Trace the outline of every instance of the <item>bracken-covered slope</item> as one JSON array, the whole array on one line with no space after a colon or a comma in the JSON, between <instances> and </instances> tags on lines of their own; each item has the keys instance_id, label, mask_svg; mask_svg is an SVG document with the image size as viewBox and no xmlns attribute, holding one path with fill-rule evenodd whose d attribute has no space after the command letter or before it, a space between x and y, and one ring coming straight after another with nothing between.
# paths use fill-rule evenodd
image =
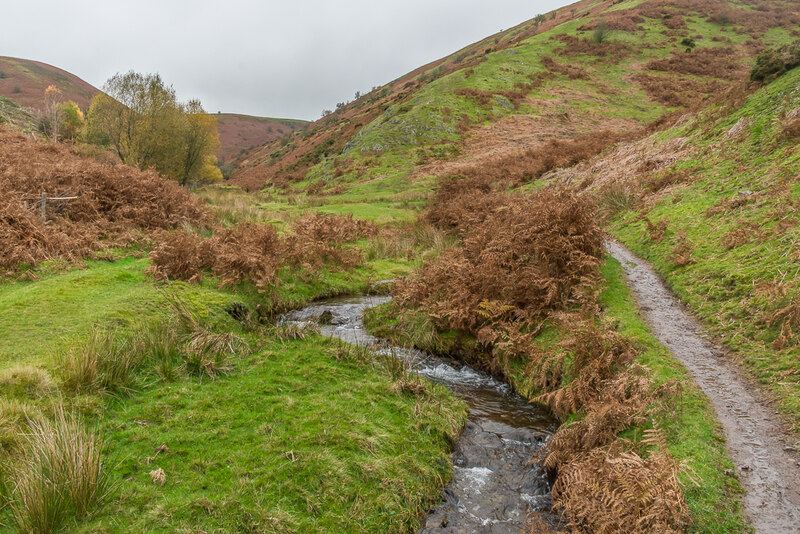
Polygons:
<instances>
[{"instance_id":1,"label":"bracken-covered slope","mask_svg":"<svg viewBox=\"0 0 800 534\"><path fill-rule=\"evenodd\" d=\"M230 113L218 113L216 116L221 145L217 153L218 159L222 162L235 164L246 156L248 151L265 144L270 143L290 134L307 123L304 120L278 119Z\"/></svg>"},{"instance_id":2,"label":"bracken-covered slope","mask_svg":"<svg viewBox=\"0 0 800 534\"><path fill-rule=\"evenodd\" d=\"M100 91L87 82L71 73L50 65L36 61L7 57L0 57L0 95L12 100L21 106L32 108L41 108L44 104L44 93L48 86L52 85L56 87L62 92L64 100L71 100L75 102L83 109L87 109L91 98Z\"/></svg>"},{"instance_id":3,"label":"bracken-covered slope","mask_svg":"<svg viewBox=\"0 0 800 534\"><path fill-rule=\"evenodd\" d=\"M637 253L649 259L693 312L741 359L752 375L772 392L796 431L800 431L800 282L798 266L800 233L800 69L796 69L728 108L713 108L696 115L687 115L674 126L635 142L622 144L599 157L545 176L545 180L569 183L592 193L606 212L611 232Z\"/></svg>"},{"instance_id":4,"label":"bracken-covered slope","mask_svg":"<svg viewBox=\"0 0 800 534\"><path fill-rule=\"evenodd\" d=\"M200 202L174 181L162 178L153 171L142 171L131 166L102 164L79 156L69 147L61 144L37 142L0 126L0 260L0 270L25 264L29 266L58 257L77 259L88 256L95 250L118 244L129 244L146 238L146 234L156 229L173 228L186 224L202 226L208 223L208 213ZM52 200L45 201L45 212L41 212L41 199L43 195Z\"/></svg>"},{"instance_id":5,"label":"bracken-covered slope","mask_svg":"<svg viewBox=\"0 0 800 534\"><path fill-rule=\"evenodd\" d=\"M546 147L553 141L595 138L598 132L613 132L608 141L638 135L641 128L664 116L706 106L733 88L744 88L755 56L765 47L794 40L799 34L800 10L796 3L781 0L586 0L539 17L477 43L395 80L299 131L295 135L251 152L231 182L252 190L271 185L333 196L366 192L384 194L430 189L433 177L460 173L475 164L512 165L514 157L532 149Z\"/></svg>"}]
</instances>

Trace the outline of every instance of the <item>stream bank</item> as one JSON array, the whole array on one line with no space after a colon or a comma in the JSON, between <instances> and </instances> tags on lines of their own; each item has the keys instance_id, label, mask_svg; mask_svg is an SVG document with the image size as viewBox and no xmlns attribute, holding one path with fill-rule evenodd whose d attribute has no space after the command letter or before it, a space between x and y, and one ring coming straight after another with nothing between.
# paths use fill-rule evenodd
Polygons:
<instances>
[{"instance_id":1,"label":"stream bank","mask_svg":"<svg viewBox=\"0 0 800 534\"><path fill-rule=\"evenodd\" d=\"M404 361L411 371L446 386L458 397L464 399L470 408L470 418L454 448L453 457L454 475L444 491L444 500L425 517L420 533L508 533L521 531L529 513L539 513L550 523L557 524L556 518L549 516L550 500L550 484L547 476L537 464L531 462L547 439L558 429L558 423L545 408L531 403L514 392L508 384L456 361L436 356L417 350L391 345L367 333L363 323L364 311L389 301L390 297L353 297L320 302L287 314L284 320L297 324L315 323L324 312L327 324L318 326L322 334L357 345L369 347L378 353L389 354Z\"/></svg>"}]
</instances>

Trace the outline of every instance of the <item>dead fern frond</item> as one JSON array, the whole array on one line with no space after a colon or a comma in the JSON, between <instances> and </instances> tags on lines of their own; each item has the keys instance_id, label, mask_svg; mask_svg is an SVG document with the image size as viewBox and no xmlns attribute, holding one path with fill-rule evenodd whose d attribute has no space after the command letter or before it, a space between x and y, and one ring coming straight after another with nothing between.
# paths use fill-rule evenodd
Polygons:
<instances>
[{"instance_id":1,"label":"dead fern frond","mask_svg":"<svg viewBox=\"0 0 800 534\"><path fill-rule=\"evenodd\" d=\"M665 219L663 219L654 224L649 219L645 217L644 220L646 224L646 229L650 240L654 243L660 243L665 238L668 225L668 221Z\"/></svg>"},{"instance_id":2,"label":"dead fern frond","mask_svg":"<svg viewBox=\"0 0 800 534\"><path fill-rule=\"evenodd\" d=\"M677 236L677 243L671 252L670 259L673 264L678 267L683 267L697 262L692 257L694 250L694 246L688 239L684 231Z\"/></svg>"},{"instance_id":3,"label":"dead fern frond","mask_svg":"<svg viewBox=\"0 0 800 534\"><path fill-rule=\"evenodd\" d=\"M655 450L646 458L625 450L621 442L616 442L606 449L595 449L583 457L563 466L553 488L554 509L562 512L569 521L568 527L578 532L660 533L673 534L682 533L690 521L688 511L678 478L682 466L670 454L659 449Z\"/></svg>"}]
</instances>

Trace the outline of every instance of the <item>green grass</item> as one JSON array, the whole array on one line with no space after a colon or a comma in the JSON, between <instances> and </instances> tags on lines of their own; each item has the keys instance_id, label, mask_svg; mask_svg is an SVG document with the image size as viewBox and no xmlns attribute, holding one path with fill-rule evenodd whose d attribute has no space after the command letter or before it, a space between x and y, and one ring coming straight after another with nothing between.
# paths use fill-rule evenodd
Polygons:
<instances>
[{"instance_id":1,"label":"green grass","mask_svg":"<svg viewBox=\"0 0 800 534\"><path fill-rule=\"evenodd\" d=\"M22 363L52 365L55 354L84 334L96 323L128 325L143 316L158 318L166 313L163 298L156 285L146 280L144 272L150 260L128 258L113 263L98 261L87 262L88 267L50 276L40 281L8 283L0 285L0 332L4 341L0 350L0 368ZM195 287L176 282L171 286L181 297L190 301L206 315L212 307L219 307L231 301L234 296L208 287Z\"/></svg>"},{"instance_id":2,"label":"green grass","mask_svg":"<svg viewBox=\"0 0 800 534\"><path fill-rule=\"evenodd\" d=\"M623 212L611 222L610 231L637 254L649 260L677 294L758 381L765 385L798 432L800 428L800 348L795 337L783 350L771 346L780 333L780 324L767 324L770 314L788 305L798 294L796 254L800 231L794 207L800 196L794 177L800 172L800 156L795 142L782 136L781 116L800 105L800 70L794 70L750 97L744 106L714 121L700 121L701 126L686 125L663 133L658 142L665 143L677 137L687 138L686 153L672 165L672 169L690 168L692 178L688 183L674 187L655 199L646 210ZM670 258L682 232L693 246L693 264L683 267L676 266ZM664 241L655 242L650 238L644 222L636 218L644 213L652 222L667 221L668 227ZM743 242L731 249L724 240L730 231L747 224ZM749 125L740 138L725 138L727 132L741 119L749 121ZM787 295L768 293L769 286L781 288ZM739 206L724 204L730 201L741 202Z\"/></svg>"},{"instance_id":3,"label":"green grass","mask_svg":"<svg viewBox=\"0 0 800 534\"><path fill-rule=\"evenodd\" d=\"M295 204L278 201L260 204L261 209L274 216L278 214L291 218L300 216L311 211L330 214L343 215L351 215L356 219L371 221L379 225L408 223L414 221L419 213L418 204L413 204L401 201L370 201L367 195L355 198L352 197L358 193L351 191L349 198L335 197L312 197Z\"/></svg>"},{"instance_id":4,"label":"green grass","mask_svg":"<svg viewBox=\"0 0 800 534\"><path fill-rule=\"evenodd\" d=\"M21 281L0 284L0 332L4 341L0 349L0 369L19 364L32 364L53 367L58 353L84 337L95 324L127 327L144 317L156 320L166 318L171 311L159 286L144 275L150 260L128 257L115 262L89 261L86 268L75 268L66 272L52 274L37 282ZM238 293L218 289L214 279L207 279L200 286L173 281L169 286L170 291L189 303L203 317L226 315L220 310L229 303L241 300L266 307L284 308L298 306L315 299L344 294L359 294L369 291L371 282L397 277L408 272L411 264L405 260L380 259L368 265L350 270L327 270L311 275L301 270L285 268L281 273L275 299L259 294L246 284L237 288Z\"/></svg>"},{"instance_id":5,"label":"green grass","mask_svg":"<svg viewBox=\"0 0 800 534\"><path fill-rule=\"evenodd\" d=\"M212 532L409 532L417 528L421 512L439 499L438 489L449 478L451 468L447 452L466 416L465 406L439 386L429 385L426 399L399 393L388 373L358 358L341 358L339 344L317 337L285 343L265 341L263 350L239 363L236 373L208 384L189 379L147 390L131 402L111 404L102 422L109 448L106 454L120 462L111 475L118 487L118 497L90 522L74 530L78 532L167 532L204 530ZM167 477L164 487L152 483L149 472L161 468ZM170 450L156 455L156 448L165 444Z\"/></svg>"},{"instance_id":6,"label":"green grass","mask_svg":"<svg viewBox=\"0 0 800 534\"><path fill-rule=\"evenodd\" d=\"M692 382L686 370L653 336L639 314L638 308L625 282L622 266L615 258L608 257L603 267L605 287L599 299L606 317L614 322L618 332L631 340L640 352L637 361L649 368L656 387L672 380L681 382L681 393L673 410L663 413L657 411L656 420L667 436L670 452L679 460L686 460L696 474L700 486L695 486L686 475L682 477L683 489L693 522L690 531L706 534L725 534L749 531L737 496L742 491L735 479L726 475L724 470L733 469L733 465L726 455L724 440L707 399ZM636 428L626 432L635 439L641 439L643 428Z\"/></svg>"},{"instance_id":7,"label":"green grass","mask_svg":"<svg viewBox=\"0 0 800 534\"><path fill-rule=\"evenodd\" d=\"M381 203L361 202L359 203L335 204L327 204L313 209L322 213L327 213L341 215L353 215L354 218L373 221L379 224L384 224L392 222L413 222L418 215L418 211L398 206L396 203Z\"/></svg>"},{"instance_id":8,"label":"green grass","mask_svg":"<svg viewBox=\"0 0 800 534\"><path fill-rule=\"evenodd\" d=\"M108 503L82 520L69 519L68 532L178 532L414 532L424 511L439 499L440 489L451 475L449 452L466 417L466 406L441 387L429 383L418 397L404 392L393 375L368 354L316 336L281 343L269 329L251 334L222 310L232 301L266 309L298 306L321 297L369 291L371 281L407 274L410 262L383 258L349 271L327 270L315 274L285 268L277 292L265 297L247 285L219 290L212 278L196 286L172 281L168 291L177 295L208 327L220 332L232 331L248 339L253 352L228 357L226 372L212 379L181 368L179 357L168 374L153 368L149 361L135 368L127 390L73 394L62 383L57 354L85 340L95 324L118 328L122 337L138 328L170 322L173 312L165 295L144 273L148 260L128 257L115 262L89 261L85 267L61 272L40 266L41 280L0 284L1 369L25 365L49 369L50 376L26 367L22 376L37 382L29 387L9 373L3 377L12 389L0 391L0 458L16 447L26 419L17 414L50 414L62 396L67 406L82 413L90 426L99 426L108 445L105 453L114 488ZM0 507L0 532L12 532L10 509ZM149 472L162 467L168 479L163 487L152 482ZM170 450L156 455L156 448L164 443Z\"/></svg>"}]
</instances>

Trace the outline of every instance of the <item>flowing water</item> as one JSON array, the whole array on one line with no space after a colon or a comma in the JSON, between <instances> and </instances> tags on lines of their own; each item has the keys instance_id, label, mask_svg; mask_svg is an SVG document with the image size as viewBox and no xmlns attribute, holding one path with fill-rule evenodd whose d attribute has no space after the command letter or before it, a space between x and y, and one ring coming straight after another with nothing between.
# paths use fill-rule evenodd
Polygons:
<instances>
[{"instance_id":1,"label":"flowing water","mask_svg":"<svg viewBox=\"0 0 800 534\"><path fill-rule=\"evenodd\" d=\"M408 363L410 370L444 385L469 405L471 415L453 451L454 476L444 491L443 502L425 517L420 533L520 533L529 513L540 513L547 523L555 524L555 519L547 514L550 504L550 484L546 475L536 463L531 462L547 439L556 431L558 424L545 408L532 404L513 392L508 384L456 361L438 357L416 350L393 346L368 334L363 323L364 310L389 301L389 297L356 297L324 301L287 314L284 321L295 324L314 323L325 312L328 324L318 326L323 334L354 344L372 348L375 352L393 355Z\"/></svg>"}]
</instances>

